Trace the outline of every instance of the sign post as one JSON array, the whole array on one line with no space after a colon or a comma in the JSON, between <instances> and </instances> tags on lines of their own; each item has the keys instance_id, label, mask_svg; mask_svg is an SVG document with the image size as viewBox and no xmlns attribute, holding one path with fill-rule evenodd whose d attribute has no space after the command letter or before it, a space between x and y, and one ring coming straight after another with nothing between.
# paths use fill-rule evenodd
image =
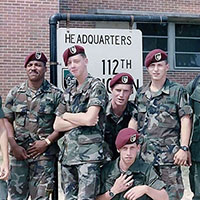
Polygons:
<instances>
[{"instance_id":1,"label":"sign post","mask_svg":"<svg viewBox=\"0 0 200 200\"><path fill-rule=\"evenodd\" d=\"M123 72L129 73L133 76L134 80L134 89L136 89L143 84L143 76L142 53L142 35L141 31L132 29L133 30L115 29L90 29L72 28L68 29L64 28L59 28L57 31L57 60L58 64L57 71L58 88L65 89L65 83L64 78L70 74L67 68L64 64L62 55L65 50L70 47L74 45L79 45L84 47L89 61L88 66L88 71L91 75L95 77L100 78L105 85L108 92L110 92L109 83L112 77L118 73Z\"/></svg>"}]
</instances>

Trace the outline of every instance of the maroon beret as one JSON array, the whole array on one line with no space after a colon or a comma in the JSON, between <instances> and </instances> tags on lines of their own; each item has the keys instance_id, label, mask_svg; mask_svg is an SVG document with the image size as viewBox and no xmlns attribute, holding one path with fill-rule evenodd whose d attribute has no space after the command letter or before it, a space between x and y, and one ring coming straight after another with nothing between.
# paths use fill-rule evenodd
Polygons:
<instances>
[{"instance_id":1,"label":"maroon beret","mask_svg":"<svg viewBox=\"0 0 200 200\"><path fill-rule=\"evenodd\" d=\"M32 53L25 58L24 68L25 66L26 68L26 66L29 62L34 60L43 62L45 65L47 61L47 58L43 52L34 52Z\"/></svg>"},{"instance_id":2,"label":"maroon beret","mask_svg":"<svg viewBox=\"0 0 200 200\"><path fill-rule=\"evenodd\" d=\"M153 49L155 50L150 51L147 55L145 59L145 66L148 68L151 63L158 62L165 60L167 60L167 55L163 50L159 49Z\"/></svg>"},{"instance_id":3,"label":"maroon beret","mask_svg":"<svg viewBox=\"0 0 200 200\"><path fill-rule=\"evenodd\" d=\"M139 133L135 130L131 128L125 128L121 130L120 131L117 136L115 142L116 148L119 149L123 147L123 146L127 144L131 144L137 142L139 138Z\"/></svg>"},{"instance_id":4,"label":"maroon beret","mask_svg":"<svg viewBox=\"0 0 200 200\"><path fill-rule=\"evenodd\" d=\"M120 73L116 75L111 79L110 84L110 88L114 87L115 84L133 84L133 78L130 74L126 73Z\"/></svg>"},{"instance_id":5,"label":"maroon beret","mask_svg":"<svg viewBox=\"0 0 200 200\"><path fill-rule=\"evenodd\" d=\"M73 46L65 50L63 54L63 58L65 65L66 67L67 65L67 64L69 57L82 53L86 54L85 53L85 51L83 47L78 45L74 45L76 46Z\"/></svg>"}]
</instances>

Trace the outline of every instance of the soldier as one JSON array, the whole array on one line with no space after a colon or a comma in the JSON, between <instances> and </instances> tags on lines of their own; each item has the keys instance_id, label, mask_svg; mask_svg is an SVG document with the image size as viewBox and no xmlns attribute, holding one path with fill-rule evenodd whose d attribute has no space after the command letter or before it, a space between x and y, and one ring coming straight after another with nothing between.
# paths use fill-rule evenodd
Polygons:
<instances>
[{"instance_id":1,"label":"soldier","mask_svg":"<svg viewBox=\"0 0 200 200\"><path fill-rule=\"evenodd\" d=\"M56 162L56 155L59 149L56 142L59 133L53 130L53 123L55 119L55 110L61 98L61 91L56 87L48 82L44 77L47 70L46 64L47 60L46 56L42 53L34 52L26 57L24 66L27 74L28 80L25 82L11 89L6 99L5 106L5 118L6 116L5 124L8 131L8 138L11 149L11 173L8 182L9 192L12 200L21 200L28 199L30 194L31 199L49 199L49 194L53 191L55 160Z\"/></svg>"},{"instance_id":2,"label":"soldier","mask_svg":"<svg viewBox=\"0 0 200 200\"><path fill-rule=\"evenodd\" d=\"M199 91L200 87L200 76L198 76L188 84L186 89L187 89L190 95L190 102L194 112L193 121L193 126L192 141L190 146L191 156L191 165L189 174L190 186L193 193L194 193L193 200L200 200L200 153L199 149L200 143L200 95Z\"/></svg>"},{"instance_id":3,"label":"soldier","mask_svg":"<svg viewBox=\"0 0 200 200\"><path fill-rule=\"evenodd\" d=\"M140 88L137 92L135 102L138 110L136 115L134 115L129 125L129 127L137 128L131 124L134 120L138 122L138 130L143 137L144 143L141 150L141 155L144 160L153 164L159 172L163 181L167 184L169 193L170 200L182 199L184 189L183 186L180 165L187 165L188 154L188 150L191 128L191 121L192 109L189 105L189 96L186 90L180 85L166 78L167 72L169 69L169 65L167 62L167 54L163 51L159 49L155 49L146 56L145 65L150 75L151 79L150 83Z\"/></svg>"},{"instance_id":4,"label":"soldier","mask_svg":"<svg viewBox=\"0 0 200 200\"><path fill-rule=\"evenodd\" d=\"M101 190L100 194L97 198L97 200L108 200L112 199L117 200L129 199L127 200L136 199L145 200L149 199L160 200L168 200L168 196L165 190L165 185L164 183L155 172L152 165L146 163L139 159L137 155L140 149L139 140L139 136L138 132L133 129L129 128L123 128L118 134L115 141L116 147L120 155L120 157L115 160L108 163L104 165L101 174Z\"/></svg>"},{"instance_id":5,"label":"soldier","mask_svg":"<svg viewBox=\"0 0 200 200\"><path fill-rule=\"evenodd\" d=\"M115 140L118 133L122 128L127 128L132 115L132 113L135 108L134 104L130 101L129 102L129 98L133 91L133 79L131 75L127 73L119 73L112 78L110 84L112 98L109 102L106 109L106 121L105 136L105 140L109 146L110 149L112 153L112 160L116 159L119 155L115 146Z\"/></svg>"},{"instance_id":6,"label":"soldier","mask_svg":"<svg viewBox=\"0 0 200 200\"><path fill-rule=\"evenodd\" d=\"M64 62L73 76L74 78L69 77L69 79L66 90L60 103L57 109L57 116L54 125L55 130L60 131L66 131L60 154L61 167L62 185L66 200L81 200L85 199L90 200L94 200L98 191L100 170L99 165L104 158L103 145L103 138L105 129L104 125L105 119L105 110L108 99L108 96L105 88L102 82L98 79L93 78L88 72L87 69L88 60L86 56L84 48L81 46L76 45L67 49L66 49L63 55Z\"/></svg>"},{"instance_id":7,"label":"soldier","mask_svg":"<svg viewBox=\"0 0 200 200\"><path fill-rule=\"evenodd\" d=\"M9 166L8 149L8 139L6 129L3 118L4 118L4 114L2 108L2 101L0 96L0 147L2 155L1 153L0 157L0 200L6 200L7 198L8 193L7 184L6 180L7 180L9 173Z\"/></svg>"}]
</instances>

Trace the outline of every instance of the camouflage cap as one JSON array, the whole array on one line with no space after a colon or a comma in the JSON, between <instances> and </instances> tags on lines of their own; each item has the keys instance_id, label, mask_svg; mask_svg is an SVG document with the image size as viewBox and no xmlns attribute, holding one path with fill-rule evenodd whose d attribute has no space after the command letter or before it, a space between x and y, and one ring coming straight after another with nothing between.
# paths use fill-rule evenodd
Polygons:
<instances>
[{"instance_id":1,"label":"camouflage cap","mask_svg":"<svg viewBox=\"0 0 200 200\"><path fill-rule=\"evenodd\" d=\"M110 88L114 87L115 84L133 84L133 77L128 73L120 73L116 75L111 79L110 84Z\"/></svg>"},{"instance_id":2,"label":"camouflage cap","mask_svg":"<svg viewBox=\"0 0 200 200\"><path fill-rule=\"evenodd\" d=\"M25 66L26 68L26 66L29 62L34 60L43 62L45 65L47 61L47 58L43 52L34 52L32 53L25 58L24 68Z\"/></svg>"},{"instance_id":3,"label":"camouflage cap","mask_svg":"<svg viewBox=\"0 0 200 200\"><path fill-rule=\"evenodd\" d=\"M136 142L138 142L139 137L139 133L135 130L131 128L125 128L121 130L120 131L117 136L115 142L116 148L119 149L123 147L124 145L128 144L132 144Z\"/></svg>"},{"instance_id":4,"label":"camouflage cap","mask_svg":"<svg viewBox=\"0 0 200 200\"><path fill-rule=\"evenodd\" d=\"M65 65L66 67L67 65L67 64L69 57L82 53L86 54L85 53L85 51L83 47L78 45L75 45L65 50L63 54L63 58Z\"/></svg>"},{"instance_id":5,"label":"camouflage cap","mask_svg":"<svg viewBox=\"0 0 200 200\"><path fill-rule=\"evenodd\" d=\"M163 50L159 49L153 49L155 50L150 51L147 55L145 59L145 66L148 68L151 63L158 62L165 60L167 60L167 55Z\"/></svg>"}]
</instances>

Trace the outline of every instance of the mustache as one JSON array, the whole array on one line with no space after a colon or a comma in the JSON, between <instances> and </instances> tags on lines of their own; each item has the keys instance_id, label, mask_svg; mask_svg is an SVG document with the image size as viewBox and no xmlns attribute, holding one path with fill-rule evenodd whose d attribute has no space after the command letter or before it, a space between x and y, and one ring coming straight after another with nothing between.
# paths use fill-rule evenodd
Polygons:
<instances>
[{"instance_id":1,"label":"mustache","mask_svg":"<svg viewBox=\"0 0 200 200\"><path fill-rule=\"evenodd\" d=\"M38 73L38 71L36 70L31 70L30 68L29 73L35 72L33 73Z\"/></svg>"}]
</instances>

